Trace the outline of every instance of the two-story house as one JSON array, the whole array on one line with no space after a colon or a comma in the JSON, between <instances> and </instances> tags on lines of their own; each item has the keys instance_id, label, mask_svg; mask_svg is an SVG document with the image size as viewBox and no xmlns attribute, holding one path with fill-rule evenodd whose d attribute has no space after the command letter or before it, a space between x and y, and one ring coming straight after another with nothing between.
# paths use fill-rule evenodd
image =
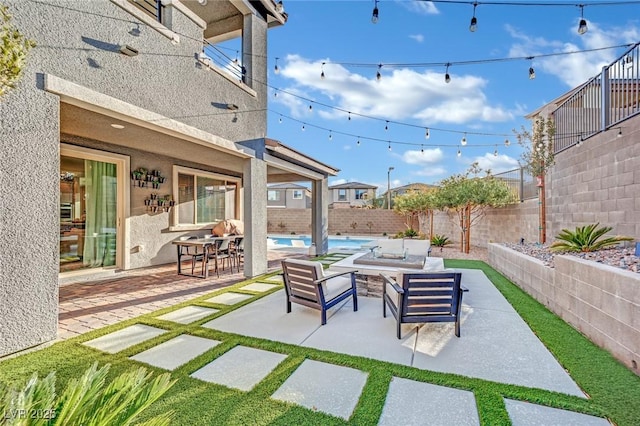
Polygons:
<instances>
[{"instance_id":1,"label":"two-story house","mask_svg":"<svg viewBox=\"0 0 640 426\"><path fill-rule=\"evenodd\" d=\"M302 209L311 208L311 191L305 186L293 183L283 183L279 184L269 184L267 190L267 208L289 208Z\"/></svg>"},{"instance_id":2,"label":"two-story house","mask_svg":"<svg viewBox=\"0 0 640 426\"><path fill-rule=\"evenodd\" d=\"M371 203L375 198L377 187L375 186L357 182L348 182L342 184L334 185L329 187L330 194L329 201L331 208L341 208L362 207Z\"/></svg>"},{"instance_id":3,"label":"two-story house","mask_svg":"<svg viewBox=\"0 0 640 426\"><path fill-rule=\"evenodd\" d=\"M320 254L327 251L327 214L328 178L338 171L267 137L267 29L285 24L287 17L280 4L272 0L160 0L156 1L112 0L71 1L65 0L3 1L12 17L12 24L37 45L29 53L21 81L0 99L3 158L0 165L3 200L0 262L3 302L0 306L0 357L56 338L58 318L58 285L73 280L111 276L123 270L176 262L176 249L171 242L181 236L207 234L222 219L237 219L245 221L245 276L255 276L267 271L267 182L309 182L314 194L312 201L312 237ZM240 50L237 58L220 47L220 43L235 41Z\"/></svg>"}]
</instances>

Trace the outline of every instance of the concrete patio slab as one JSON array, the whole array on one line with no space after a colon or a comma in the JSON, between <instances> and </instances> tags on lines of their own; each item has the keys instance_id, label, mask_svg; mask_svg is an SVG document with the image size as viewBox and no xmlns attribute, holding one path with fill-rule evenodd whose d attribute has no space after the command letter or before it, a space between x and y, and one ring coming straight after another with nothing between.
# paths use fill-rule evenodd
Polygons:
<instances>
[{"instance_id":1,"label":"concrete patio slab","mask_svg":"<svg viewBox=\"0 0 640 426\"><path fill-rule=\"evenodd\" d=\"M130 359L145 363L153 366L169 370L173 370L193 359L219 344L220 341L188 335L180 335L163 343L131 357Z\"/></svg>"},{"instance_id":2,"label":"concrete patio slab","mask_svg":"<svg viewBox=\"0 0 640 426\"><path fill-rule=\"evenodd\" d=\"M170 321L182 324L188 324L197 321L215 313L220 311L218 309L202 307L198 306L188 306L177 310L157 317L159 319L163 320Z\"/></svg>"},{"instance_id":3,"label":"concrete patio slab","mask_svg":"<svg viewBox=\"0 0 640 426\"><path fill-rule=\"evenodd\" d=\"M222 385L244 391L249 391L272 371L287 357L286 355L258 349L241 346L238 346L233 348L202 368L191 374L192 377L205 381Z\"/></svg>"},{"instance_id":4,"label":"concrete patio slab","mask_svg":"<svg viewBox=\"0 0 640 426\"><path fill-rule=\"evenodd\" d=\"M135 345L160 335L166 332L166 330L141 324L137 324L83 343L85 345L109 353L116 353Z\"/></svg>"},{"instance_id":5,"label":"concrete patio slab","mask_svg":"<svg viewBox=\"0 0 640 426\"><path fill-rule=\"evenodd\" d=\"M276 284L262 283L253 283L239 288L242 290L252 291L257 292L265 292L273 289L278 287L280 286Z\"/></svg>"},{"instance_id":6,"label":"concrete patio slab","mask_svg":"<svg viewBox=\"0 0 640 426\"><path fill-rule=\"evenodd\" d=\"M390 384L382 414L378 426L413 425L419 426L428 424L442 426L472 426L479 425L479 419L474 394L469 391L460 390L401 378L393 377Z\"/></svg>"},{"instance_id":7,"label":"concrete patio slab","mask_svg":"<svg viewBox=\"0 0 640 426\"><path fill-rule=\"evenodd\" d=\"M330 265L336 261L334 260L326 259L319 260L319 262L324 265Z\"/></svg>"},{"instance_id":8,"label":"concrete patio slab","mask_svg":"<svg viewBox=\"0 0 640 426\"><path fill-rule=\"evenodd\" d=\"M269 277L262 280L264 282L274 282L281 283L282 285L283 281L284 283L282 275L276 275Z\"/></svg>"},{"instance_id":9,"label":"concrete patio slab","mask_svg":"<svg viewBox=\"0 0 640 426\"><path fill-rule=\"evenodd\" d=\"M265 338L271 340L294 344L301 344L317 329L321 326L320 314L318 310L295 304L292 304L292 312L287 315L285 304L285 293L283 289L234 311L205 323L203 327L254 337ZM328 319L337 312L337 307L328 312Z\"/></svg>"},{"instance_id":10,"label":"concrete patio slab","mask_svg":"<svg viewBox=\"0 0 640 426\"><path fill-rule=\"evenodd\" d=\"M463 285L470 290L463 297L463 314L461 324L461 338L455 336L453 323L428 323L420 327L417 340L413 366L422 369L460 374L499 382L546 389L583 397L585 395L517 313L480 270L464 271L463 273Z\"/></svg>"},{"instance_id":11,"label":"concrete patio slab","mask_svg":"<svg viewBox=\"0 0 640 426\"><path fill-rule=\"evenodd\" d=\"M555 408L542 406L526 402L505 399L505 405L513 426L610 426L610 422L606 419Z\"/></svg>"},{"instance_id":12,"label":"concrete patio slab","mask_svg":"<svg viewBox=\"0 0 640 426\"><path fill-rule=\"evenodd\" d=\"M347 420L353 412L361 394L367 379L367 373L362 371L346 367L329 364L311 360L305 360L272 396L273 399L294 403L313 410L318 410Z\"/></svg>"},{"instance_id":13,"label":"concrete patio slab","mask_svg":"<svg viewBox=\"0 0 640 426\"><path fill-rule=\"evenodd\" d=\"M227 292L213 297L205 300L206 302L219 304L229 305L233 305L239 303L248 299L252 298L254 296L249 295L231 292Z\"/></svg>"}]
</instances>

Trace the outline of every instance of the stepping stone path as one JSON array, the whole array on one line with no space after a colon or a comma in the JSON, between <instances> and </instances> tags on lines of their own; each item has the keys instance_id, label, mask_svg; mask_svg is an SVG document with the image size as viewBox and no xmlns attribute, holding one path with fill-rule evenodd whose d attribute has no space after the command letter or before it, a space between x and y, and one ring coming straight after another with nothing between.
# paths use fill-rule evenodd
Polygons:
<instances>
[{"instance_id":1,"label":"stepping stone path","mask_svg":"<svg viewBox=\"0 0 640 426\"><path fill-rule=\"evenodd\" d=\"M221 294L206 300L206 302L220 304L229 305L233 305L239 303L248 299L252 298L253 296L245 294L236 293L230 292Z\"/></svg>"},{"instance_id":2,"label":"stepping stone path","mask_svg":"<svg viewBox=\"0 0 640 426\"><path fill-rule=\"evenodd\" d=\"M157 367L169 370L173 370L202 354L222 342L214 340L188 335L181 335L149 349L134 356L130 357L130 359L142 362Z\"/></svg>"},{"instance_id":3,"label":"stepping stone path","mask_svg":"<svg viewBox=\"0 0 640 426\"><path fill-rule=\"evenodd\" d=\"M240 288L240 289L249 291L260 292L264 292L280 287L280 286L276 284L264 283L253 283L248 285L247 285Z\"/></svg>"},{"instance_id":4,"label":"stepping stone path","mask_svg":"<svg viewBox=\"0 0 640 426\"><path fill-rule=\"evenodd\" d=\"M563 426L610 426L610 423L606 419L555 408L542 406L526 402L505 399L505 405L510 418L514 426L562 425Z\"/></svg>"},{"instance_id":5,"label":"stepping stone path","mask_svg":"<svg viewBox=\"0 0 640 426\"><path fill-rule=\"evenodd\" d=\"M222 385L244 391L249 391L283 361L288 355L242 346L237 346L230 350L202 368L191 374L191 377L205 381Z\"/></svg>"},{"instance_id":6,"label":"stepping stone path","mask_svg":"<svg viewBox=\"0 0 640 426\"><path fill-rule=\"evenodd\" d=\"M419 424L419 419L429 419L423 424L462 426L469 425L479 425L479 420L473 392L455 389L401 378L393 377L387 394L386 401L378 425L406 425Z\"/></svg>"},{"instance_id":7,"label":"stepping stone path","mask_svg":"<svg viewBox=\"0 0 640 426\"><path fill-rule=\"evenodd\" d=\"M367 379L367 373L354 369L306 359L272 396L273 399L294 403L310 409L324 412L345 419L350 417L359 399Z\"/></svg>"},{"instance_id":8,"label":"stepping stone path","mask_svg":"<svg viewBox=\"0 0 640 426\"><path fill-rule=\"evenodd\" d=\"M282 275L275 275L267 278L265 278L261 281L268 282L281 283L282 285L283 281L284 283Z\"/></svg>"},{"instance_id":9,"label":"stepping stone path","mask_svg":"<svg viewBox=\"0 0 640 426\"><path fill-rule=\"evenodd\" d=\"M167 332L165 330L141 324L137 324L106 335L83 343L85 345L109 353L116 353Z\"/></svg>"},{"instance_id":10,"label":"stepping stone path","mask_svg":"<svg viewBox=\"0 0 640 426\"><path fill-rule=\"evenodd\" d=\"M163 315L156 318L163 320L170 321L182 324L188 324L197 321L220 311L218 309L202 307L198 306L188 306Z\"/></svg>"}]
</instances>

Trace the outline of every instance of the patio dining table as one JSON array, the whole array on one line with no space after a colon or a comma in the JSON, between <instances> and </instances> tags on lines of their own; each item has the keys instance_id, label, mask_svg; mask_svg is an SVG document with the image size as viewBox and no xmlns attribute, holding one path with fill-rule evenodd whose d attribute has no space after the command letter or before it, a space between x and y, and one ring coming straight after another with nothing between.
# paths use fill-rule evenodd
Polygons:
<instances>
[{"instance_id":1,"label":"patio dining table","mask_svg":"<svg viewBox=\"0 0 640 426\"><path fill-rule=\"evenodd\" d=\"M216 241L223 240L228 240L235 239L237 236L211 237L183 240L179 239L171 242L177 246L177 272L179 275L183 275L201 278L207 278L209 270L208 260L208 250ZM203 253L204 271L203 274L199 274L187 273L182 271L182 264L183 248L191 248L195 249L197 253Z\"/></svg>"}]
</instances>

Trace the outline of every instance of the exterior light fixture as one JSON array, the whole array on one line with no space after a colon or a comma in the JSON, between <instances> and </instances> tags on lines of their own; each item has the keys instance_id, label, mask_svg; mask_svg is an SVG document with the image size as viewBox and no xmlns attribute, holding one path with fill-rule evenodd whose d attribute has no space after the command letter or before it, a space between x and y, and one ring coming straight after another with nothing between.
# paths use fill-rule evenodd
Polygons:
<instances>
[{"instance_id":1,"label":"exterior light fixture","mask_svg":"<svg viewBox=\"0 0 640 426\"><path fill-rule=\"evenodd\" d=\"M462 150L458 149L457 154L458 157L462 156L461 155L461 151Z\"/></svg>"},{"instance_id":2,"label":"exterior light fixture","mask_svg":"<svg viewBox=\"0 0 640 426\"><path fill-rule=\"evenodd\" d=\"M138 51L138 50L128 45L121 45L119 51L123 54L132 57L137 56L139 52Z\"/></svg>"},{"instance_id":3,"label":"exterior light fixture","mask_svg":"<svg viewBox=\"0 0 640 426\"><path fill-rule=\"evenodd\" d=\"M424 148L422 144L421 147L421 153L424 154Z\"/></svg>"},{"instance_id":4,"label":"exterior light fixture","mask_svg":"<svg viewBox=\"0 0 640 426\"><path fill-rule=\"evenodd\" d=\"M617 137L619 138L622 137L622 131L620 126L618 129Z\"/></svg>"},{"instance_id":5,"label":"exterior light fixture","mask_svg":"<svg viewBox=\"0 0 640 426\"><path fill-rule=\"evenodd\" d=\"M462 146L465 146L467 143L466 133L465 133L460 142Z\"/></svg>"},{"instance_id":6,"label":"exterior light fixture","mask_svg":"<svg viewBox=\"0 0 640 426\"><path fill-rule=\"evenodd\" d=\"M307 130L305 129L305 125L303 124L301 128L302 132L303 131Z\"/></svg>"},{"instance_id":7,"label":"exterior light fixture","mask_svg":"<svg viewBox=\"0 0 640 426\"><path fill-rule=\"evenodd\" d=\"M312 105L310 103L309 107L309 111L312 111L313 109Z\"/></svg>"},{"instance_id":8,"label":"exterior light fixture","mask_svg":"<svg viewBox=\"0 0 640 426\"><path fill-rule=\"evenodd\" d=\"M507 147L510 146L510 141L509 139L505 139L504 145Z\"/></svg>"},{"instance_id":9,"label":"exterior light fixture","mask_svg":"<svg viewBox=\"0 0 640 426\"><path fill-rule=\"evenodd\" d=\"M581 18L579 24L578 30L578 34L582 35L586 33L588 29L587 25L587 21L584 19L583 14L584 6L585 5L581 4L579 6L581 10Z\"/></svg>"},{"instance_id":10,"label":"exterior light fixture","mask_svg":"<svg viewBox=\"0 0 640 426\"><path fill-rule=\"evenodd\" d=\"M374 0L374 8L372 14L371 22L374 24L377 24L379 20L379 11L377 6L378 2L378 0Z\"/></svg>"},{"instance_id":11,"label":"exterior light fixture","mask_svg":"<svg viewBox=\"0 0 640 426\"><path fill-rule=\"evenodd\" d=\"M357 146L360 146L360 138L358 137L357 141L356 145L357 143Z\"/></svg>"},{"instance_id":12,"label":"exterior light fixture","mask_svg":"<svg viewBox=\"0 0 640 426\"><path fill-rule=\"evenodd\" d=\"M425 139L429 139L430 137L430 132L429 128L426 128L425 131Z\"/></svg>"},{"instance_id":13,"label":"exterior light fixture","mask_svg":"<svg viewBox=\"0 0 640 426\"><path fill-rule=\"evenodd\" d=\"M233 115L232 122L235 123L239 120L238 119L237 112L234 112L234 117Z\"/></svg>"},{"instance_id":14,"label":"exterior light fixture","mask_svg":"<svg viewBox=\"0 0 640 426\"><path fill-rule=\"evenodd\" d=\"M376 77L377 81L380 81L381 79L381 70L382 64L379 64L378 67L377 74L376 72Z\"/></svg>"},{"instance_id":15,"label":"exterior light fixture","mask_svg":"<svg viewBox=\"0 0 640 426\"><path fill-rule=\"evenodd\" d=\"M447 63L446 65L445 78L445 83L450 83L451 79L448 71L450 64L451 63Z\"/></svg>"},{"instance_id":16,"label":"exterior light fixture","mask_svg":"<svg viewBox=\"0 0 640 426\"><path fill-rule=\"evenodd\" d=\"M125 126L120 124L114 123L110 125L112 127L116 129L124 129L125 127Z\"/></svg>"},{"instance_id":17,"label":"exterior light fixture","mask_svg":"<svg viewBox=\"0 0 640 426\"><path fill-rule=\"evenodd\" d=\"M348 120L351 121L351 115L350 114L352 113L348 112Z\"/></svg>"},{"instance_id":18,"label":"exterior light fixture","mask_svg":"<svg viewBox=\"0 0 640 426\"><path fill-rule=\"evenodd\" d=\"M329 137L328 137L330 141L333 139L332 132L330 129L329 133Z\"/></svg>"},{"instance_id":19,"label":"exterior light fixture","mask_svg":"<svg viewBox=\"0 0 640 426\"><path fill-rule=\"evenodd\" d=\"M231 103L227 103L226 106L227 109L234 111L238 110L238 105Z\"/></svg>"},{"instance_id":20,"label":"exterior light fixture","mask_svg":"<svg viewBox=\"0 0 640 426\"><path fill-rule=\"evenodd\" d=\"M279 74L280 70L278 66L278 59L280 59L276 57L275 59L276 61L274 69L274 73L277 74Z\"/></svg>"},{"instance_id":21,"label":"exterior light fixture","mask_svg":"<svg viewBox=\"0 0 640 426\"><path fill-rule=\"evenodd\" d=\"M532 63L533 57L528 57L527 60L528 58L531 62L530 61L529 75L529 79L535 79L536 75L535 76L535 71Z\"/></svg>"},{"instance_id":22,"label":"exterior light fixture","mask_svg":"<svg viewBox=\"0 0 640 426\"><path fill-rule=\"evenodd\" d=\"M321 67L321 74L320 76L323 81L325 78L325 74L323 69L325 62L322 62Z\"/></svg>"},{"instance_id":23,"label":"exterior light fixture","mask_svg":"<svg viewBox=\"0 0 640 426\"><path fill-rule=\"evenodd\" d=\"M279 123L281 124L283 122L282 117L281 115L279 118Z\"/></svg>"},{"instance_id":24,"label":"exterior light fixture","mask_svg":"<svg viewBox=\"0 0 640 426\"><path fill-rule=\"evenodd\" d=\"M471 32L475 32L477 29L477 19L475 15L476 8L478 4L479 3L475 2L473 4L473 16L470 23L469 29Z\"/></svg>"},{"instance_id":25,"label":"exterior light fixture","mask_svg":"<svg viewBox=\"0 0 640 426\"><path fill-rule=\"evenodd\" d=\"M385 129L383 130L388 131L388 125L389 121L387 120L385 125Z\"/></svg>"},{"instance_id":26,"label":"exterior light fixture","mask_svg":"<svg viewBox=\"0 0 640 426\"><path fill-rule=\"evenodd\" d=\"M392 148L390 142L388 142L388 150L391 151L392 151Z\"/></svg>"}]
</instances>

